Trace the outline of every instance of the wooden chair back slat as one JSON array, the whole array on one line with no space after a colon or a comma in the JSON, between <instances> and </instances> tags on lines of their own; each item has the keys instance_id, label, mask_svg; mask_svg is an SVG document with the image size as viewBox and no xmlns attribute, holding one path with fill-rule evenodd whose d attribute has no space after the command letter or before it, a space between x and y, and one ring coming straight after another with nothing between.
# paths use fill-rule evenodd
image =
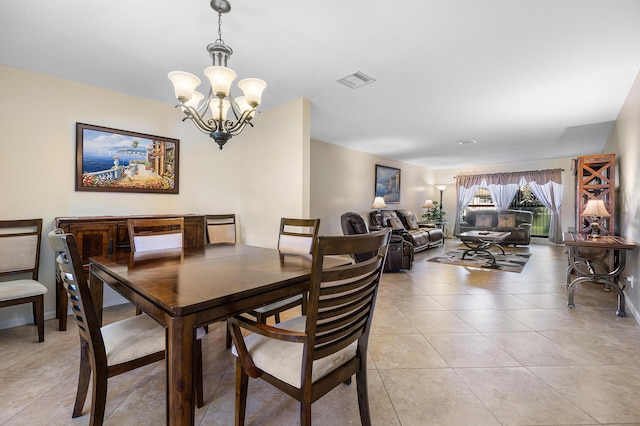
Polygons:
<instances>
[{"instance_id":1,"label":"wooden chair back slat","mask_svg":"<svg viewBox=\"0 0 640 426\"><path fill-rule=\"evenodd\" d=\"M348 346L363 336L367 337L360 343L366 348L371 319L388 244L389 236L387 231L346 237L319 237L313 248L313 259L307 321L307 332L309 336L309 350L307 368L313 360L323 358ZM365 261L326 270L322 268L324 257L330 255L349 255L373 251L376 255Z\"/></svg>"},{"instance_id":2,"label":"wooden chair back slat","mask_svg":"<svg viewBox=\"0 0 640 426\"><path fill-rule=\"evenodd\" d=\"M72 313L77 323L81 340L87 344L91 353L98 359L106 360L106 355L98 317L91 295L86 275L81 260L76 239L73 234L64 234L60 228L49 233L48 238L53 249L58 255L56 259L61 276L62 282L72 306Z\"/></svg>"}]
</instances>

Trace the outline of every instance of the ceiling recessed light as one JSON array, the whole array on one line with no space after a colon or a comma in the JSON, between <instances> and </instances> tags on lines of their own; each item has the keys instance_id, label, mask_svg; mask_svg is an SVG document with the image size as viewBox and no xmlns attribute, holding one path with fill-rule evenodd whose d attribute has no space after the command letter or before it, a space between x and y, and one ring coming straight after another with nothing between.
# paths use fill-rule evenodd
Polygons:
<instances>
[{"instance_id":1,"label":"ceiling recessed light","mask_svg":"<svg viewBox=\"0 0 640 426\"><path fill-rule=\"evenodd\" d=\"M478 142L475 140L472 139L468 140L461 140L456 142L461 145L471 144L475 144Z\"/></svg>"}]
</instances>

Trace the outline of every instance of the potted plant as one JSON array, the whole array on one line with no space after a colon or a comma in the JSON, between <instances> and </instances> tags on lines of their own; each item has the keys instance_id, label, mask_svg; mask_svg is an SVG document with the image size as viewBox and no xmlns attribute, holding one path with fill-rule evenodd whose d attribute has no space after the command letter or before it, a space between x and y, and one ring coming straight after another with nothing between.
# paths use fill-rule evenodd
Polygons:
<instances>
[{"instance_id":1,"label":"potted plant","mask_svg":"<svg viewBox=\"0 0 640 426\"><path fill-rule=\"evenodd\" d=\"M437 201L433 201L434 207L427 210L422 216L426 222L433 223L443 222L446 214L440 207L440 203Z\"/></svg>"}]
</instances>

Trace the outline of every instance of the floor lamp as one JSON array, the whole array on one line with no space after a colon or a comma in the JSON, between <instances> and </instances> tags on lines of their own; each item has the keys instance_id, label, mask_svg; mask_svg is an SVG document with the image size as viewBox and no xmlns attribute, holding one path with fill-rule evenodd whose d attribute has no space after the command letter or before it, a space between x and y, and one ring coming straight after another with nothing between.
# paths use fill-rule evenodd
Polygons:
<instances>
[{"instance_id":1,"label":"floor lamp","mask_svg":"<svg viewBox=\"0 0 640 426\"><path fill-rule=\"evenodd\" d=\"M439 221L442 222L443 220L443 192L446 188L448 186L444 185L436 185L436 187L440 192L439 217Z\"/></svg>"}]
</instances>

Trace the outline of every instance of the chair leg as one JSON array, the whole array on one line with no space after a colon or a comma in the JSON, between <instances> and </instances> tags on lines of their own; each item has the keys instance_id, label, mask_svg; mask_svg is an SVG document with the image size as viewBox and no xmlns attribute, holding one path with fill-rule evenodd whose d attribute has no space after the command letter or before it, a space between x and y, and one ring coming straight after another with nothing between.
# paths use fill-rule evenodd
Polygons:
<instances>
[{"instance_id":1,"label":"chair leg","mask_svg":"<svg viewBox=\"0 0 640 426\"><path fill-rule=\"evenodd\" d=\"M193 381L195 389L196 401L196 407L199 408L203 407L204 403L203 392L203 378L202 343L201 339L198 339L195 344L195 351L194 355L195 359L195 367L194 372L195 376Z\"/></svg>"},{"instance_id":2,"label":"chair leg","mask_svg":"<svg viewBox=\"0 0 640 426\"><path fill-rule=\"evenodd\" d=\"M92 401L90 421L90 425L95 426L101 426L104 421L105 410L106 406L107 388L107 367L96 366L95 371L93 371Z\"/></svg>"},{"instance_id":3,"label":"chair leg","mask_svg":"<svg viewBox=\"0 0 640 426\"><path fill-rule=\"evenodd\" d=\"M303 426L311 426L311 402L309 401L300 401L300 425Z\"/></svg>"},{"instance_id":4,"label":"chair leg","mask_svg":"<svg viewBox=\"0 0 640 426\"><path fill-rule=\"evenodd\" d=\"M226 331L226 335L225 344L227 349L230 349L232 345L232 340L230 331L228 327L228 326L225 327ZM225 324L226 326L226 323Z\"/></svg>"},{"instance_id":5,"label":"chair leg","mask_svg":"<svg viewBox=\"0 0 640 426\"><path fill-rule=\"evenodd\" d=\"M367 386L367 375L366 367L357 372L356 375L357 390L359 410L360 412L361 424L364 426L371 426L371 420Z\"/></svg>"},{"instance_id":6,"label":"chair leg","mask_svg":"<svg viewBox=\"0 0 640 426\"><path fill-rule=\"evenodd\" d=\"M240 361L236 358L236 396L235 394L236 401L235 426L243 426L245 422L247 395L248 383L249 378L242 368Z\"/></svg>"},{"instance_id":7,"label":"chair leg","mask_svg":"<svg viewBox=\"0 0 640 426\"><path fill-rule=\"evenodd\" d=\"M36 297L32 305L33 309L34 322L37 327L38 333L38 342L44 342L44 295L36 296Z\"/></svg>"},{"instance_id":8,"label":"chair leg","mask_svg":"<svg viewBox=\"0 0 640 426\"><path fill-rule=\"evenodd\" d=\"M281 322L280 317L280 313L276 313L275 316L275 322L276 324Z\"/></svg>"},{"instance_id":9,"label":"chair leg","mask_svg":"<svg viewBox=\"0 0 640 426\"><path fill-rule=\"evenodd\" d=\"M79 369L78 386L72 417L75 418L81 416L88 392L91 375L91 368L88 351L88 345L85 343L81 343L80 365Z\"/></svg>"}]
</instances>

